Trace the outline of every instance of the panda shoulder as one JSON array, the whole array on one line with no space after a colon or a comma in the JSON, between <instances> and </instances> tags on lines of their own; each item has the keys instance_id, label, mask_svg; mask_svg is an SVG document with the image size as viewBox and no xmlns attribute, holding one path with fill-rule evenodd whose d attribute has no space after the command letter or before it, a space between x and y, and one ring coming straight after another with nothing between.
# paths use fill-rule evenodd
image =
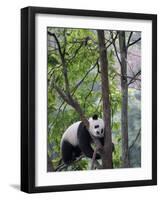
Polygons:
<instances>
[{"instance_id":1,"label":"panda shoulder","mask_svg":"<svg viewBox=\"0 0 161 200\"><path fill-rule=\"evenodd\" d=\"M82 121L78 121L74 123L69 126L65 131L63 135L63 139L64 138L69 135L74 133L77 132L79 126L81 122Z\"/></svg>"}]
</instances>

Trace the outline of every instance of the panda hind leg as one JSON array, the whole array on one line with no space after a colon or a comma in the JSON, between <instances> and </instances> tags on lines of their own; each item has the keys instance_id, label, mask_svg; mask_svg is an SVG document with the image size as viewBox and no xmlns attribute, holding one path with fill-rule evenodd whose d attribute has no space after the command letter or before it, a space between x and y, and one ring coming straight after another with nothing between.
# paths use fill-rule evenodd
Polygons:
<instances>
[{"instance_id":1,"label":"panda hind leg","mask_svg":"<svg viewBox=\"0 0 161 200\"><path fill-rule=\"evenodd\" d=\"M81 149L77 146L75 147L73 147L73 156L75 159L81 155L82 153Z\"/></svg>"},{"instance_id":2,"label":"panda hind leg","mask_svg":"<svg viewBox=\"0 0 161 200\"><path fill-rule=\"evenodd\" d=\"M70 164L73 160L73 146L67 141L63 141L62 146L62 158L64 163L66 164Z\"/></svg>"}]
</instances>

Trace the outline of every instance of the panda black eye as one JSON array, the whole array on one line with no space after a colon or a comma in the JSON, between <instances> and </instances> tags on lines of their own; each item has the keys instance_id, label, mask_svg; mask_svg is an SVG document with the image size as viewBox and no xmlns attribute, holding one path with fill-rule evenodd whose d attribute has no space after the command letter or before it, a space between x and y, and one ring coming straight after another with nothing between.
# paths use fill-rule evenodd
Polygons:
<instances>
[{"instance_id":1,"label":"panda black eye","mask_svg":"<svg viewBox=\"0 0 161 200\"><path fill-rule=\"evenodd\" d=\"M101 133L103 133L103 129L101 129Z\"/></svg>"},{"instance_id":2,"label":"panda black eye","mask_svg":"<svg viewBox=\"0 0 161 200\"><path fill-rule=\"evenodd\" d=\"M96 125L95 128L99 128L99 125Z\"/></svg>"}]
</instances>

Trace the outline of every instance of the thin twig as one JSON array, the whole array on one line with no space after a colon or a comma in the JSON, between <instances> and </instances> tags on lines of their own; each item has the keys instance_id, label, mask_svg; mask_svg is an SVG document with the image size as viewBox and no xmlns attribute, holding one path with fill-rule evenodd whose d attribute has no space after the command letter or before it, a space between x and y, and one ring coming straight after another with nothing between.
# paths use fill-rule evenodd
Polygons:
<instances>
[{"instance_id":1,"label":"thin twig","mask_svg":"<svg viewBox=\"0 0 161 200\"><path fill-rule=\"evenodd\" d=\"M97 168L101 168L102 167L98 162L96 159L96 155L98 150L98 148L96 147L93 154L91 162L91 166L90 169L93 170L96 163L97 167ZM98 164L99 164L99 165L98 166Z\"/></svg>"},{"instance_id":2,"label":"thin twig","mask_svg":"<svg viewBox=\"0 0 161 200\"><path fill-rule=\"evenodd\" d=\"M66 168L70 166L71 165L72 165L77 162L81 160L84 156L85 155L82 155L79 157L74 161L69 164L64 164L64 163L56 167L55 171L61 171L61 170Z\"/></svg>"},{"instance_id":3,"label":"thin twig","mask_svg":"<svg viewBox=\"0 0 161 200\"><path fill-rule=\"evenodd\" d=\"M81 84L92 70L95 68L98 62L98 57L94 65L88 70L84 76L77 84L73 89L72 92L72 94L74 94L76 90Z\"/></svg>"},{"instance_id":4,"label":"thin twig","mask_svg":"<svg viewBox=\"0 0 161 200\"><path fill-rule=\"evenodd\" d=\"M115 53L119 63L120 63L120 67L122 65L121 60L119 57L118 52L116 46L114 38L113 40L113 35L111 31L111 33L112 42L115 52Z\"/></svg>"},{"instance_id":5,"label":"thin twig","mask_svg":"<svg viewBox=\"0 0 161 200\"><path fill-rule=\"evenodd\" d=\"M94 88L95 82L98 76L98 71L97 73L93 80L92 86L88 94L85 96L84 101L84 109L85 111L86 102L87 100Z\"/></svg>"},{"instance_id":6,"label":"thin twig","mask_svg":"<svg viewBox=\"0 0 161 200\"><path fill-rule=\"evenodd\" d=\"M127 46L128 46L130 42L131 38L133 34L133 32L130 32L130 33L126 47Z\"/></svg>"},{"instance_id":7,"label":"thin twig","mask_svg":"<svg viewBox=\"0 0 161 200\"><path fill-rule=\"evenodd\" d=\"M115 42L118 36L118 34L117 32L114 38L113 37L113 32L111 36L112 40L113 41L109 40L108 41L110 42L106 47L107 50L113 43L114 42Z\"/></svg>"},{"instance_id":8,"label":"thin twig","mask_svg":"<svg viewBox=\"0 0 161 200\"><path fill-rule=\"evenodd\" d=\"M134 140L130 146L129 145L129 149L132 149L140 135L141 131L141 128L140 128Z\"/></svg>"},{"instance_id":9,"label":"thin twig","mask_svg":"<svg viewBox=\"0 0 161 200\"><path fill-rule=\"evenodd\" d=\"M136 43L141 40L141 37L139 38L133 42L132 42L126 47L128 48Z\"/></svg>"},{"instance_id":10,"label":"thin twig","mask_svg":"<svg viewBox=\"0 0 161 200\"><path fill-rule=\"evenodd\" d=\"M142 79L138 79L137 76L141 74L141 70L140 70L132 77L131 78L131 79L128 84L128 86L134 82L136 80L142 81L140 80Z\"/></svg>"}]
</instances>

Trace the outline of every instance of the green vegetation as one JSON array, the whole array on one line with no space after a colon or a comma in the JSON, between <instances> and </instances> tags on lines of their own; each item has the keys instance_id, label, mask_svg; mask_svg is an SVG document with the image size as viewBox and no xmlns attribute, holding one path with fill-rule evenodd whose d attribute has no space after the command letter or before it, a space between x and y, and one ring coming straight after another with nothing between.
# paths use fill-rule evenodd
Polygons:
<instances>
[{"instance_id":1,"label":"green vegetation","mask_svg":"<svg viewBox=\"0 0 161 200\"><path fill-rule=\"evenodd\" d=\"M60 163L61 154L60 151L60 142L62 135L69 125L80 120L80 117L76 111L61 98L53 86L54 82L60 87L62 91L65 91L65 82L63 72L63 68L60 53L60 49L61 49L67 69L70 91L72 95L79 103L84 112L86 117L89 117L96 113L102 118L102 101L101 86L99 62L99 56L97 40L97 35L95 30L79 29L51 28L47 28L50 33L48 36L48 157L49 157L54 171ZM110 98L112 120L112 139L115 144L115 150L113 153L113 165L115 169L121 167L121 131L120 133L121 125L120 114L121 104L120 71L112 44L107 48L108 55L107 55L109 67ZM62 170L85 170L89 169L90 163L90 159L84 158L76 162L75 162L67 168L63 168ZM107 42L106 47L110 44L108 31L107 30L106 35ZM136 90L132 89L131 95L134 99L134 103L136 98L135 96ZM51 35L53 33L54 33L59 42L60 46L57 45L55 38ZM133 107L132 103L129 104L131 110ZM136 112L140 112L139 106ZM114 32L115 36L116 32Z\"/></svg>"}]
</instances>

